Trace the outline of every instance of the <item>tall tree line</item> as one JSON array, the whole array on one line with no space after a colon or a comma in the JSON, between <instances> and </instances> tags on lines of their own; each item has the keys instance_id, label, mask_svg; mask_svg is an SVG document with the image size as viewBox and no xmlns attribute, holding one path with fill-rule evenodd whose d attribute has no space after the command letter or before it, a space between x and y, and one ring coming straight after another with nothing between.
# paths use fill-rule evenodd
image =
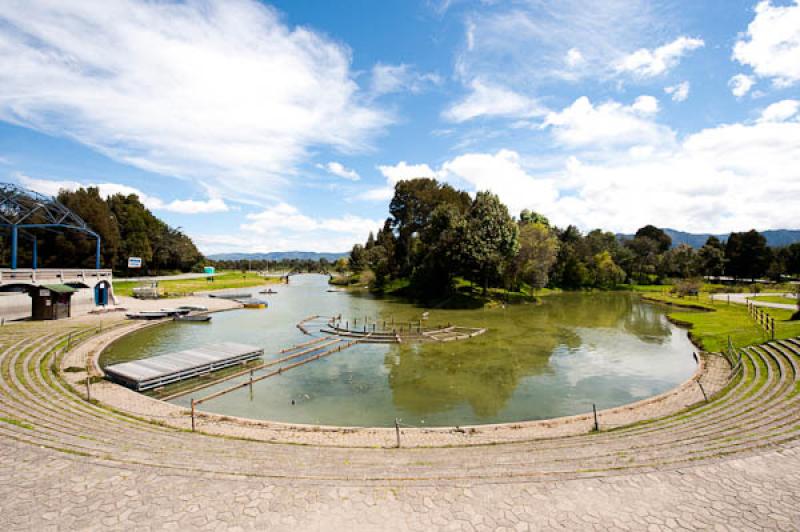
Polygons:
<instances>
[{"instance_id":1,"label":"tall tree line","mask_svg":"<svg viewBox=\"0 0 800 532\"><path fill-rule=\"evenodd\" d=\"M597 229L584 234L576 226L554 227L540 214L525 210L515 219L494 194L479 191L473 199L465 192L427 177L398 182L389 207L390 215L376 235L370 234L366 243L354 245L349 258L350 269L355 272L370 270L374 275L373 288L381 289L393 279L408 279L413 293L431 297L453 291L458 276L483 288L496 287L519 290L524 286L530 290L549 286L569 289L612 288L622 283L648 284L665 282L670 279L725 275L738 280L749 280L769 277L778 281L788 274L800 274L800 243L780 248L769 248L763 235L754 230L731 234L725 243L712 236L700 250L684 245L673 247L671 239L663 230L651 225L640 228L632 239L621 240L613 233Z\"/></svg>"},{"instance_id":2,"label":"tall tree line","mask_svg":"<svg viewBox=\"0 0 800 532\"><path fill-rule=\"evenodd\" d=\"M97 188L89 187L73 191L61 190L56 199L83 219L91 229L101 236L101 265L118 273L151 274L168 271L189 271L201 264L203 257L191 239L179 229L171 227L156 217L144 206L136 195L117 194L104 200ZM38 244L38 266L44 268L50 267L95 268L95 238L77 231L61 230L57 231L34 229ZM30 242L20 238L19 255L19 266L26 267L32 263L32 252ZM128 257L141 257L143 262L142 268L137 270L127 270ZM4 241L0 242L0 247L3 251L2 262L8 263L8 236L4 234Z\"/></svg>"}]
</instances>

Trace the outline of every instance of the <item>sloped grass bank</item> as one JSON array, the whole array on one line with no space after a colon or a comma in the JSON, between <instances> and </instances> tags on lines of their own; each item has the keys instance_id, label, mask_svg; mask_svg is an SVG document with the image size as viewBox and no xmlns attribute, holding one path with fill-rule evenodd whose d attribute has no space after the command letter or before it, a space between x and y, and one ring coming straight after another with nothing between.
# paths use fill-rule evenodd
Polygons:
<instances>
[{"instance_id":1,"label":"sloped grass bank","mask_svg":"<svg viewBox=\"0 0 800 532\"><path fill-rule=\"evenodd\" d=\"M672 295L647 293L640 296L646 300L694 310L691 313L678 310L669 314L669 319L678 324L686 326L690 329L689 335L694 344L705 351L716 352L725 350L729 336L736 347L765 343L771 339L767 332L750 317L745 305L710 300L709 293L702 293L698 296L680 298ZM793 338L800 335L800 321L790 321L792 311L780 309L765 309L775 320L775 339Z\"/></svg>"}]
</instances>

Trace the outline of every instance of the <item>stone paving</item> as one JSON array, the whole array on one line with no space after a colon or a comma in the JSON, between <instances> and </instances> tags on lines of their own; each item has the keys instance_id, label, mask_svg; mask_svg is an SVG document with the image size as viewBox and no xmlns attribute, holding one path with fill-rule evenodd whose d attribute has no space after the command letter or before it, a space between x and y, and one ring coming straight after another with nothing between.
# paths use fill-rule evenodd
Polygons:
<instances>
[{"instance_id":1,"label":"stone paving","mask_svg":"<svg viewBox=\"0 0 800 532\"><path fill-rule=\"evenodd\" d=\"M363 486L356 482L331 485L300 481L267 481L259 479L182 475L163 470L116 465L107 467L66 455L0 440L0 527L4 530L284 530L355 531L388 530L652 530L798 530L800 526L800 451L795 447L751 457L679 470L597 479L519 483L473 482L468 484L439 482L429 486Z\"/></svg>"},{"instance_id":2,"label":"stone paving","mask_svg":"<svg viewBox=\"0 0 800 532\"><path fill-rule=\"evenodd\" d=\"M21 324L0 328L0 530L372 530L799 530L800 522L800 341L782 341L744 350L742 368L724 389L728 375L718 357L709 357L700 377L717 392L713 400L653 421L607 431L543 438L532 432L530 438L494 445L394 449L271 443L189 432L166 425L156 417L154 424L88 401L55 377L51 368L79 363L108 339L93 334L94 321L86 319L54 324ZM59 359L68 331L88 333L88 341ZM81 373L60 373L74 380Z\"/></svg>"}]
</instances>

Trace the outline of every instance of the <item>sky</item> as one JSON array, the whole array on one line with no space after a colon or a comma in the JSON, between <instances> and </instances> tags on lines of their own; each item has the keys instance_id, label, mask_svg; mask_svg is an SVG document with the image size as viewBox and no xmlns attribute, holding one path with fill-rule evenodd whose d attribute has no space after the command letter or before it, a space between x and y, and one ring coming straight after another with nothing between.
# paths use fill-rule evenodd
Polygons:
<instances>
[{"instance_id":1,"label":"sky","mask_svg":"<svg viewBox=\"0 0 800 532\"><path fill-rule=\"evenodd\" d=\"M471 192L491 190L516 214L525 208L542 213L557 225L629 233L646 224L695 232L720 232L800 227L800 0L745 1L543 0L315 0L149 0L3 0L0 9L0 180L49 194L82 186L98 186L103 195L135 192L156 215L190 235L203 252L346 251L382 225L396 181L429 176Z\"/></svg>"}]
</instances>

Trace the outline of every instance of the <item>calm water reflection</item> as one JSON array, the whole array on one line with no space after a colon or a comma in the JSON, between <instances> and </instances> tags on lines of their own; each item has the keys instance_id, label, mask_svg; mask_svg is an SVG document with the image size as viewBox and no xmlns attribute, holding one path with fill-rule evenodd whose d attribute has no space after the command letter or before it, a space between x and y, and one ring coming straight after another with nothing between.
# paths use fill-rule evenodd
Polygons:
<instances>
[{"instance_id":1,"label":"calm water reflection","mask_svg":"<svg viewBox=\"0 0 800 532\"><path fill-rule=\"evenodd\" d=\"M294 325L309 314L332 315L341 313L345 318L409 321L418 319L423 311L430 310L429 324L446 323L489 328L488 334L465 341L442 344L395 345L360 345L256 384L252 401L246 388L204 404L202 409L223 414L301 423L389 426L397 417L410 424L427 426L505 422L555 417L589 411L595 402L599 409L624 404L663 392L687 379L695 369L687 333L666 321L664 309L625 293L565 294L546 297L541 305L516 305L503 308L455 311L417 308L411 305L344 293L328 293L325 276L306 275L293 277L290 286L278 286L267 310L240 310L216 314L208 325L172 323L142 331L115 344L103 357L102 363L141 358L228 339L264 347L268 358L277 358L279 349L308 339ZM175 402L188 405L188 396Z\"/></svg>"}]
</instances>

